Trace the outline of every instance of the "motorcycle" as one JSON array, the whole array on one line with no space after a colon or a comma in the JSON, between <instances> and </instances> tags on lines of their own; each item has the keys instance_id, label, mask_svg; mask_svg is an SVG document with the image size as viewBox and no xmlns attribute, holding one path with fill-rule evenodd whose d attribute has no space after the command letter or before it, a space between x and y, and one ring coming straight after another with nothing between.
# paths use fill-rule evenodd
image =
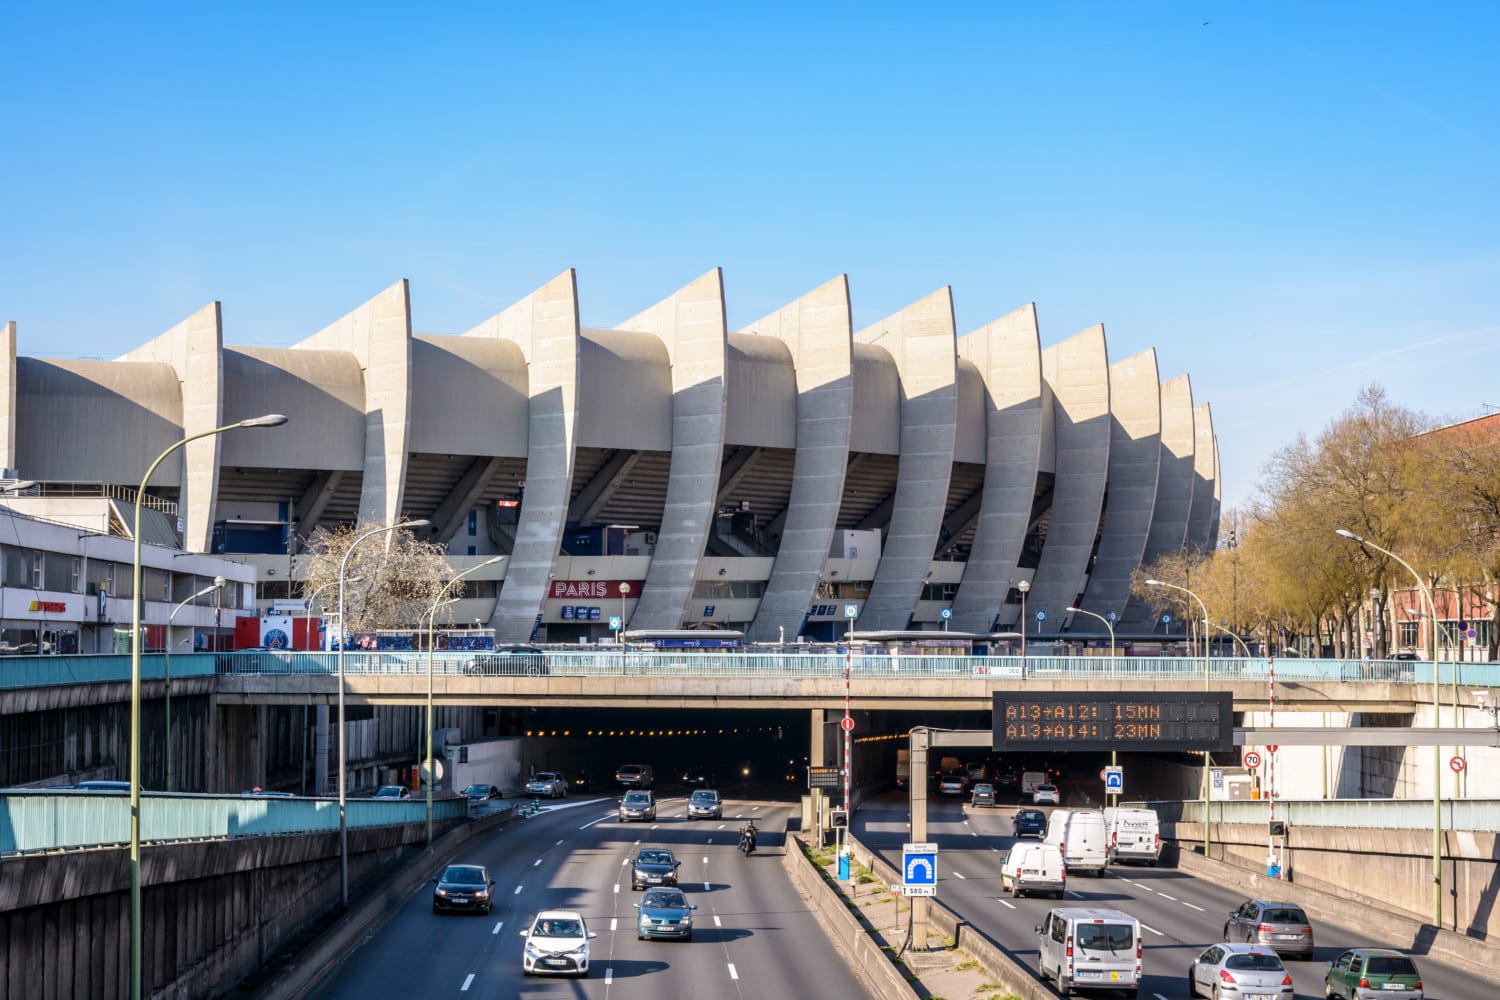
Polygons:
<instances>
[{"instance_id":1,"label":"motorcycle","mask_svg":"<svg viewBox=\"0 0 1500 1000\"><path fill-rule=\"evenodd\" d=\"M753 824L749 824L741 830L739 848L747 857L755 851L756 845L757 830Z\"/></svg>"}]
</instances>

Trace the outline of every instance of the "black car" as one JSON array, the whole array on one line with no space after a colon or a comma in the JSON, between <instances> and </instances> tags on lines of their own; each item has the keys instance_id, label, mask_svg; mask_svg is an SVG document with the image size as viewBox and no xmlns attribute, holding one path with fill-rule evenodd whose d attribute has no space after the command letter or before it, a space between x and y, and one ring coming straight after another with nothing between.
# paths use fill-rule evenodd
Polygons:
<instances>
[{"instance_id":1,"label":"black car","mask_svg":"<svg viewBox=\"0 0 1500 1000\"><path fill-rule=\"evenodd\" d=\"M1046 814L1039 810L1033 809L1021 809L1012 817L1013 835L1017 837L1034 836L1041 840L1045 837L1047 825Z\"/></svg>"},{"instance_id":2,"label":"black car","mask_svg":"<svg viewBox=\"0 0 1500 1000\"><path fill-rule=\"evenodd\" d=\"M499 647L479 653L465 663L463 671L466 675L489 676L545 676L550 674L545 652L537 646L517 646Z\"/></svg>"},{"instance_id":3,"label":"black car","mask_svg":"<svg viewBox=\"0 0 1500 1000\"><path fill-rule=\"evenodd\" d=\"M639 890L649 886L676 886L678 882L678 870L680 863L669 849L642 849L634 860L632 871L632 889Z\"/></svg>"},{"instance_id":4,"label":"black car","mask_svg":"<svg viewBox=\"0 0 1500 1000\"><path fill-rule=\"evenodd\" d=\"M466 786L461 793L468 800L472 803L482 802L489 799L498 799L503 797L497 786L479 783Z\"/></svg>"},{"instance_id":5,"label":"black car","mask_svg":"<svg viewBox=\"0 0 1500 1000\"><path fill-rule=\"evenodd\" d=\"M432 913L447 912L469 912L489 914L493 905L492 890L494 882L488 875L486 867L480 865L454 864L446 867L440 876L434 879L435 887L432 905Z\"/></svg>"}]
</instances>

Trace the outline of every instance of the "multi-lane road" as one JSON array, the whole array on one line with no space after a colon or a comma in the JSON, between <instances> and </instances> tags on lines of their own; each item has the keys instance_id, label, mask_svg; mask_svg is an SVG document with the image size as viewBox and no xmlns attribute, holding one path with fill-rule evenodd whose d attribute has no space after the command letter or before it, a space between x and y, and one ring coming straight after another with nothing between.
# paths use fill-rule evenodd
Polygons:
<instances>
[{"instance_id":1,"label":"multi-lane road","mask_svg":"<svg viewBox=\"0 0 1500 1000\"><path fill-rule=\"evenodd\" d=\"M496 885L491 915L433 915L430 884L418 889L324 981L316 995L325 1000L379 996L413 1000L440 998L555 996L663 1000L678 998L856 998L868 995L835 953L806 904L791 887L781 868L788 805L728 797L723 821L685 819L685 799L667 793L660 797L657 822L618 823L615 797L569 800L472 845L452 861L487 865ZM671 848L682 863L680 881L690 901L697 904L693 941L638 941L629 863L642 846ZM523 977L521 932L538 911L551 908L578 909L597 936L591 943L591 976L580 980ZM762 830L757 852L748 859L737 850L739 826L751 816Z\"/></svg>"},{"instance_id":2,"label":"multi-lane road","mask_svg":"<svg viewBox=\"0 0 1500 1000\"><path fill-rule=\"evenodd\" d=\"M1143 998L1186 999L1186 972L1189 961L1210 944L1220 941L1226 915L1247 897L1234 890L1167 868L1112 867L1104 878L1069 877L1066 901L1012 897L1000 889L999 860L1012 842L1010 822L1015 806L973 810L957 799L933 799L929 804L927 840L940 846L938 898L1002 948L1012 959L1035 974L1037 953L1034 930L1049 908L1060 905L1115 907L1134 916L1142 923L1145 942ZM1378 946L1409 950L1413 942L1379 940L1358 929L1360 910L1352 903L1342 924L1313 922L1317 949L1313 961L1286 960L1298 998L1323 998L1325 964L1350 947ZM902 843L909 840L906 797L890 795L863 804L854 816L855 836L899 870ZM1482 1000L1498 995L1497 978L1479 978L1452 965L1416 954L1427 997L1439 1000Z\"/></svg>"}]
</instances>

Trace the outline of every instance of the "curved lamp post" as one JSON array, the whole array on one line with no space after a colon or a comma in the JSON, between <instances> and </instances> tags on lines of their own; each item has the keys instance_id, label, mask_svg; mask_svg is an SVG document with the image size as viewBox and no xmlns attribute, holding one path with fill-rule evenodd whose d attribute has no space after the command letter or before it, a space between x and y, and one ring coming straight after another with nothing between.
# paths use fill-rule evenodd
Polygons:
<instances>
[{"instance_id":1,"label":"curved lamp post","mask_svg":"<svg viewBox=\"0 0 1500 1000\"><path fill-rule=\"evenodd\" d=\"M279 414L269 414L186 436L162 452L147 469L135 499L132 584L130 767L130 999L140 1000L142 989L140 839L140 707L142 602L141 593L142 561L141 530L141 506L151 477L162 462L177 450L190 442L240 428L274 427L287 423L287 417Z\"/></svg>"},{"instance_id":2,"label":"curved lamp post","mask_svg":"<svg viewBox=\"0 0 1500 1000\"><path fill-rule=\"evenodd\" d=\"M227 582L226 577L216 576L213 584L198 591L177 604L169 616L166 631L166 646L164 662L165 741L165 790L169 792L173 791L172 742L171 737L171 684L170 661L172 639L171 632L176 615L188 604L200 598L223 588Z\"/></svg>"},{"instance_id":3,"label":"curved lamp post","mask_svg":"<svg viewBox=\"0 0 1500 1000\"><path fill-rule=\"evenodd\" d=\"M1026 633L1027 629L1026 606L1026 598L1031 586L1030 580L1022 580L1017 583L1017 588L1021 596L1021 618L1020 622L1022 638L1021 649L1021 656L1024 661L1026 657Z\"/></svg>"},{"instance_id":4,"label":"curved lamp post","mask_svg":"<svg viewBox=\"0 0 1500 1000\"><path fill-rule=\"evenodd\" d=\"M1408 571L1416 581L1428 608L1428 614L1433 624L1432 649L1434 726L1440 725L1440 689L1439 685L1436 630L1437 620L1433 595L1423 579L1411 565L1393 552L1346 529L1336 529L1336 534L1392 558ZM1433 831L1432 882L1433 927L1442 927L1441 823L1441 783L1442 771L1441 746L1434 746L1433 769Z\"/></svg>"},{"instance_id":5,"label":"curved lamp post","mask_svg":"<svg viewBox=\"0 0 1500 1000\"><path fill-rule=\"evenodd\" d=\"M1146 580L1147 585L1161 587L1182 592L1193 598L1198 604L1203 613L1204 671L1204 690L1209 692L1211 670L1210 649L1211 621L1204 602L1197 594L1187 588L1154 579ZM1204 857L1209 858L1211 837L1209 821L1209 776L1210 754L1205 751L1202 776L1203 821L1204 833Z\"/></svg>"},{"instance_id":6,"label":"curved lamp post","mask_svg":"<svg viewBox=\"0 0 1500 1000\"><path fill-rule=\"evenodd\" d=\"M339 828L341 891L341 907L348 909L347 789L346 777L345 682L344 660L347 635L345 612L345 577L348 561L359 544L372 537L401 529L424 526L430 522L426 519L416 519L368 530L355 538L350 544L341 561L338 575L339 589L338 615L339 623L339 638L337 654L337 691L338 765L337 794L339 809Z\"/></svg>"},{"instance_id":7,"label":"curved lamp post","mask_svg":"<svg viewBox=\"0 0 1500 1000\"><path fill-rule=\"evenodd\" d=\"M1112 622L1105 617L1096 613L1075 606L1071 606L1066 609L1069 612L1083 614L1097 619L1104 623L1109 631L1110 639L1110 655L1112 661L1115 658L1116 654L1115 634Z\"/></svg>"},{"instance_id":8,"label":"curved lamp post","mask_svg":"<svg viewBox=\"0 0 1500 1000\"><path fill-rule=\"evenodd\" d=\"M461 579L481 569L502 561L504 556L495 556L480 563L446 581L429 611L429 619L427 631L427 691L426 714L426 765L425 769L427 844L431 846L433 839L433 787L435 783L433 768L433 745L434 723L433 690L434 630L436 611L441 607L457 602L458 598L445 599L451 587Z\"/></svg>"}]
</instances>

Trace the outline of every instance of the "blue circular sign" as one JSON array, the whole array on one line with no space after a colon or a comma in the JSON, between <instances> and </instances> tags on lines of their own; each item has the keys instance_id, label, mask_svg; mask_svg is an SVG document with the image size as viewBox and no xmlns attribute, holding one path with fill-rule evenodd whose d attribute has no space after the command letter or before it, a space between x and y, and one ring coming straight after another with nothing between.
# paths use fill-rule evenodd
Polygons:
<instances>
[{"instance_id":1,"label":"blue circular sign","mask_svg":"<svg viewBox=\"0 0 1500 1000\"><path fill-rule=\"evenodd\" d=\"M1039 610L1035 613L1035 617L1038 622L1046 621L1047 616L1045 610Z\"/></svg>"}]
</instances>

